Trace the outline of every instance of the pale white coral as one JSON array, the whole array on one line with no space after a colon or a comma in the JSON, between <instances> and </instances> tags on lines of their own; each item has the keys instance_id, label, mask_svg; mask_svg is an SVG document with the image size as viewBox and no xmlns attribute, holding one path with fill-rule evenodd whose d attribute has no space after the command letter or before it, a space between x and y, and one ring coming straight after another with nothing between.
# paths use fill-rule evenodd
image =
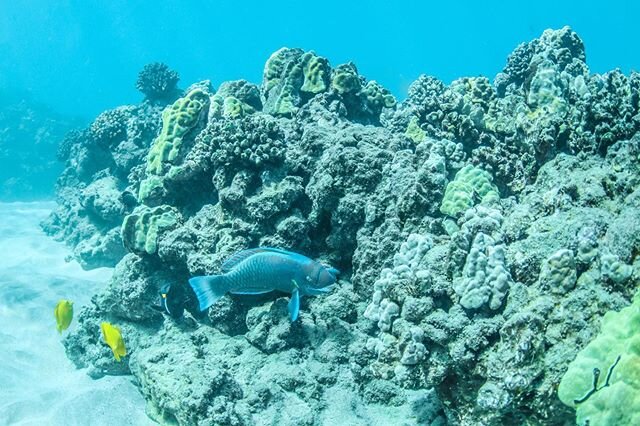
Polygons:
<instances>
[{"instance_id":1,"label":"pale white coral","mask_svg":"<svg viewBox=\"0 0 640 426\"><path fill-rule=\"evenodd\" d=\"M630 278L633 272L632 266L624 263L616 256L610 253L605 253L600 257L601 265L601 272L602 276L609 279L617 284L623 284Z\"/></svg>"},{"instance_id":2,"label":"pale white coral","mask_svg":"<svg viewBox=\"0 0 640 426\"><path fill-rule=\"evenodd\" d=\"M385 268L381 271L380 277L374 284L374 289L372 300L367 307L363 316L378 323L379 330L386 331L390 330L393 320L399 315L400 309L397 303L390 299L390 292L394 285L401 279L411 282L424 276L425 271L420 269L419 264L426 253L433 245L433 241L430 237L417 234L411 234L408 238L406 242L401 245L399 252L394 255L394 265L393 269Z\"/></svg>"},{"instance_id":3,"label":"pale white coral","mask_svg":"<svg viewBox=\"0 0 640 426\"><path fill-rule=\"evenodd\" d=\"M455 290L460 298L459 302L465 309L479 309L487 305L492 311L500 308L512 281L510 274L506 268L505 261L504 245L498 243L489 235L479 232L474 239L463 269L463 277L457 280L455 284Z\"/></svg>"},{"instance_id":4,"label":"pale white coral","mask_svg":"<svg viewBox=\"0 0 640 426\"><path fill-rule=\"evenodd\" d=\"M589 264L598 256L598 242L596 233L594 229L590 227L584 227L578 233L578 243L576 257L577 261L582 264Z\"/></svg>"},{"instance_id":5,"label":"pale white coral","mask_svg":"<svg viewBox=\"0 0 640 426\"><path fill-rule=\"evenodd\" d=\"M413 325L407 333L409 338L402 355L400 362L405 365L415 365L424 359L427 353L426 348L422 342L424 337L424 331L419 327Z\"/></svg>"}]
</instances>

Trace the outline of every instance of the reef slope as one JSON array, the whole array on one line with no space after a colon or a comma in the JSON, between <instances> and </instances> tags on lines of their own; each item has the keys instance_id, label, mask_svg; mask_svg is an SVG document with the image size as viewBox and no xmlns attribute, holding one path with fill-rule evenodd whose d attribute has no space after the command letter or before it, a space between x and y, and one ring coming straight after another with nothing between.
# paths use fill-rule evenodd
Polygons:
<instances>
[{"instance_id":1,"label":"reef slope","mask_svg":"<svg viewBox=\"0 0 640 426\"><path fill-rule=\"evenodd\" d=\"M92 375L134 374L148 403L151 417L164 424L268 425L557 424L571 422L575 413L558 400L556 389L571 360L599 332L599 320L606 312L627 306L638 284L640 239L640 145L640 75L612 71L602 75L588 73L582 40L566 26L517 47L493 83L484 77L460 78L449 85L423 75L410 86L408 98L399 104L381 85L360 75L353 63L334 66L313 52L283 48L268 58L261 86L241 80L224 83L216 90L205 80L167 98L103 112L89 128L67 140L67 167L59 182L59 207L46 228L67 240L85 267L117 263L113 279L80 314L80 327L65 340L68 355L78 366L89 367ZM163 284L170 284L189 296L188 277L219 272L223 259L241 249L263 245L297 251L329 263L343 271L336 289L327 296L304 299L298 322L288 322L286 295L226 296L203 315L188 300L186 317L178 323L150 308ZM99 323L106 320L121 326L131 355L118 364L99 337Z\"/></svg>"}]
</instances>

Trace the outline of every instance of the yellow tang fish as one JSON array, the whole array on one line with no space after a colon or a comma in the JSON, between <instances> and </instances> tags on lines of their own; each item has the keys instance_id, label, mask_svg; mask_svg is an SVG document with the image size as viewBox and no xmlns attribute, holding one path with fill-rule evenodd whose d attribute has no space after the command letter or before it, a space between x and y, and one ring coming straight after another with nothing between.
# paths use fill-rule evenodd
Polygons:
<instances>
[{"instance_id":1,"label":"yellow tang fish","mask_svg":"<svg viewBox=\"0 0 640 426\"><path fill-rule=\"evenodd\" d=\"M73 316L73 302L66 300L60 300L56 306L54 310L54 315L56 320L58 333L60 333L68 328L72 320Z\"/></svg>"},{"instance_id":2,"label":"yellow tang fish","mask_svg":"<svg viewBox=\"0 0 640 426\"><path fill-rule=\"evenodd\" d=\"M117 361L120 361L122 356L124 356L127 354L123 339L119 328L107 322L102 322L101 327L103 338L106 344L112 349L114 356Z\"/></svg>"}]
</instances>

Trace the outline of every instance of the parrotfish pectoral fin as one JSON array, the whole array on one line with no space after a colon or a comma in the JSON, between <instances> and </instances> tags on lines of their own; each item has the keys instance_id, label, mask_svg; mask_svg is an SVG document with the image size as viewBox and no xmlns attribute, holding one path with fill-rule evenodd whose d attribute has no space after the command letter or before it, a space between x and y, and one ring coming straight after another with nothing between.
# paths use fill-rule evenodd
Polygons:
<instances>
[{"instance_id":1,"label":"parrotfish pectoral fin","mask_svg":"<svg viewBox=\"0 0 640 426\"><path fill-rule=\"evenodd\" d=\"M196 295L199 303L199 307L202 312L212 305L224 295L227 290L224 281L224 276L218 275L214 275L212 276L200 276L189 279L189 283Z\"/></svg>"},{"instance_id":2,"label":"parrotfish pectoral fin","mask_svg":"<svg viewBox=\"0 0 640 426\"><path fill-rule=\"evenodd\" d=\"M298 318L300 303L300 294L297 288L292 292L291 298L288 304L288 309L290 316L291 321L294 322Z\"/></svg>"}]
</instances>

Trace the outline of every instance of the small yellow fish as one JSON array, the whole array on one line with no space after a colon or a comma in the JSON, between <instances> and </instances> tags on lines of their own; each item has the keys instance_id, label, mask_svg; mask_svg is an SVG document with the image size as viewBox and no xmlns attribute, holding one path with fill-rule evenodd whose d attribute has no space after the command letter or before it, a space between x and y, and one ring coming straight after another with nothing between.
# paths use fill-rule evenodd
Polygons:
<instances>
[{"instance_id":1,"label":"small yellow fish","mask_svg":"<svg viewBox=\"0 0 640 426\"><path fill-rule=\"evenodd\" d=\"M73 302L66 300L60 300L56 306L54 310L54 315L56 320L58 333L60 333L68 328L72 320L73 316Z\"/></svg>"},{"instance_id":2,"label":"small yellow fish","mask_svg":"<svg viewBox=\"0 0 640 426\"><path fill-rule=\"evenodd\" d=\"M103 338L106 344L112 349L114 356L117 361L120 361L122 356L124 356L127 354L123 339L119 328L107 322L102 322L101 327Z\"/></svg>"}]
</instances>

